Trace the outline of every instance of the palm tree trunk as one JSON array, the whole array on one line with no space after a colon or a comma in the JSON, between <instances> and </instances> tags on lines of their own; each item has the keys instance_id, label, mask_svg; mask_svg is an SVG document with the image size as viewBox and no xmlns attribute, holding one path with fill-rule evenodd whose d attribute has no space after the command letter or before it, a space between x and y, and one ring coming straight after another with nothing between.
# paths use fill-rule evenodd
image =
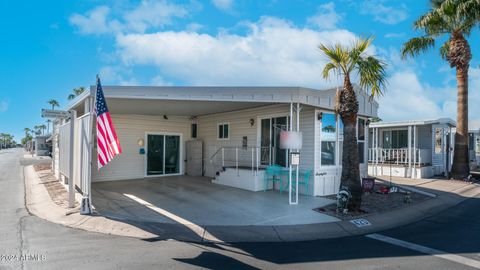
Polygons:
<instances>
[{"instance_id":1,"label":"palm tree trunk","mask_svg":"<svg viewBox=\"0 0 480 270\"><path fill-rule=\"evenodd\" d=\"M457 83L457 124L455 138L455 145L451 177L455 179L462 179L469 175L469 164L468 141L468 68L461 68L457 67L456 71Z\"/></svg>"},{"instance_id":2,"label":"palm tree trunk","mask_svg":"<svg viewBox=\"0 0 480 270\"><path fill-rule=\"evenodd\" d=\"M361 206L362 192L360 181L358 149L356 133L357 125L358 103L354 90L348 75L346 75L344 81L344 88L340 95L339 105L337 109L339 114L340 115L344 125L344 136L343 145L342 164L341 187L347 187L349 190L352 196L349 201L348 208L351 211L358 212Z\"/></svg>"}]
</instances>

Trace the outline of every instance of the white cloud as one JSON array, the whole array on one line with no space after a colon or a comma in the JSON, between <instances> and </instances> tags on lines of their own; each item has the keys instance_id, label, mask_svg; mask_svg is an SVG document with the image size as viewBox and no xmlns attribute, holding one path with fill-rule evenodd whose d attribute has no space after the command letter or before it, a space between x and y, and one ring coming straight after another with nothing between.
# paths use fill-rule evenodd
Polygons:
<instances>
[{"instance_id":1,"label":"white cloud","mask_svg":"<svg viewBox=\"0 0 480 270\"><path fill-rule=\"evenodd\" d=\"M105 66L100 69L99 74L99 75L102 80L102 84L113 84L126 85L133 86L138 85L138 81L133 77L132 72L132 71L126 68L119 66Z\"/></svg>"},{"instance_id":2,"label":"white cloud","mask_svg":"<svg viewBox=\"0 0 480 270\"><path fill-rule=\"evenodd\" d=\"M212 4L217 8L224 11L231 11L231 10L233 6L234 1L232 0L212 0Z\"/></svg>"},{"instance_id":3,"label":"white cloud","mask_svg":"<svg viewBox=\"0 0 480 270\"><path fill-rule=\"evenodd\" d=\"M388 33L383 36L386 38L401 38L405 36L405 33Z\"/></svg>"},{"instance_id":4,"label":"white cloud","mask_svg":"<svg viewBox=\"0 0 480 270\"><path fill-rule=\"evenodd\" d=\"M73 14L69 19L70 23L78 27L80 33L85 34L102 34L110 32L117 31L119 27L118 21L108 21L108 16L110 12L110 8L106 6L100 6L91 10L85 15L77 14Z\"/></svg>"},{"instance_id":5,"label":"white cloud","mask_svg":"<svg viewBox=\"0 0 480 270\"><path fill-rule=\"evenodd\" d=\"M449 117L456 121L457 99L457 92L456 85L449 84L442 87L434 87L420 81L417 73L412 70L404 70L393 73L389 80L388 90L384 96L379 98L379 117L386 121L397 120L425 119L432 118ZM476 129L480 128L480 106L475 105L480 103L480 92L473 89L480 89L480 68L470 68L469 95L469 129Z\"/></svg>"},{"instance_id":6,"label":"white cloud","mask_svg":"<svg viewBox=\"0 0 480 270\"><path fill-rule=\"evenodd\" d=\"M362 14L374 16L373 17L374 20L385 24L393 25L402 22L408 18L408 12L407 7L403 4L396 6L389 6L385 4L389 0L365 0L359 4L360 13Z\"/></svg>"},{"instance_id":7,"label":"white cloud","mask_svg":"<svg viewBox=\"0 0 480 270\"><path fill-rule=\"evenodd\" d=\"M315 27L319 29L335 29L342 18L342 16L335 11L335 5L332 1L319 6L318 9L317 14L311 17L307 18L307 23L310 25Z\"/></svg>"},{"instance_id":8,"label":"white cloud","mask_svg":"<svg viewBox=\"0 0 480 270\"><path fill-rule=\"evenodd\" d=\"M113 11L107 6L99 6L89 11L85 15L74 13L69 19L70 23L78 28L81 34L107 34L105 33L115 34L128 32L143 33L149 29L162 27L171 24L174 18L183 18L188 16L188 9L184 6L171 3L165 0L160 0L156 1L150 0L144 0L131 9L122 12L118 19L111 19Z\"/></svg>"},{"instance_id":9,"label":"white cloud","mask_svg":"<svg viewBox=\"0 0 480 270\"><path fill-rule=\"evenodd\" d=\"M0 99L0 113L6 112L8 110L9 106L9 101L6 99Z\"/></svg>"},{"instance_id":10,"label":"white cloud","mask_svg":"<svg viewBox=\"0 0 480 270\"><path fill-rule=\"evenodd\" d=\"M444 116L444 113L438 104L427 97L423 87L415 73L411 71L401 71L393 74L389 79L388 89L385 94L385 95L379 98L379 117L386 121L400 120L423 119L435 118Z\"/></svg>"},{"instance_id":11,"label":"white cloud","mask_svg":"<svg viewBox=\"0 0 480 270\"><path fill-rule=\"evenodd\" d=\"M182 18L187 16L188 12L186 8L182 6L170 3L166 1L158 0L160 1L153 1L145 0L140 3L136 8L131 11L126 13L124 17L128 28L136 32L145 32L148 28L153 27L159 27L167 25L172 23L172 18Z\"/></svg>"},{"instance_id":12,"label":"white cloud","mask_svg":"<svg viewBox=\"0 0 480 270\"><path fill-rule=\"evenodd\" d=\"M318 31L306 28L297 28L287 21L275 18L266 17L255 23L250 23L248 34L244 35L239 35L223 32L215 36L211 35L185 31L177 32L168 31L151 34L138 34L118 35L117 42L118 53L125 65L153 65L160 69L167 77L179 79L187 84L202 85L294 85L307 86L319 88L328 85L321 77L321 71L325 62L317 47L321 43L329 43L340 42L348 45L356 36L351 32L344 30Z\"/></svg>"}]
</instances>

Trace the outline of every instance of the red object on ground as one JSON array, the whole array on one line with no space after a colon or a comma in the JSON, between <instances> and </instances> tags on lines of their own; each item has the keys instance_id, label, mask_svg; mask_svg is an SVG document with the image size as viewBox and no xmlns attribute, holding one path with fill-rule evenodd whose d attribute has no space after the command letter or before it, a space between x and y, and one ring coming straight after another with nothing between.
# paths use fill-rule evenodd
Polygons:
<instances>
[{"instance_id":1,"label":"red object on ground","mask_svg":"<svg viewBox=\"0 0 480 270\"><path fill-rule=\"evenodd\" d=\"M389 188L385 186L382 186L379 190L380 193L385 194L389 193Z\"/></svg>"}]
</instances>

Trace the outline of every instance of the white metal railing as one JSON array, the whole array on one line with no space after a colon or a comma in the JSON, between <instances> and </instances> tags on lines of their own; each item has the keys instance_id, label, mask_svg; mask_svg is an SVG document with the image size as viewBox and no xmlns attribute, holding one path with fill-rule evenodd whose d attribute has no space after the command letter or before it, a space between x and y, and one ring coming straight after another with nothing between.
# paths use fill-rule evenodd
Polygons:
<instances>
[{"instance_id":1,"label":"white metal railing","mask_svg":"<svg viewBox=\"0 0 480 270\"><path fill-rule=\"evenodd\" d=\"M368 163L376 163L385 164L383 163L391 164L404 165L409 163L413 165L430 164L432 158L431 153L431 149L411 149L411 155L408 154L408 148L391 149L385 148L368 148Z\"/></svg>"},{"instance_id":2,"label":"white metal railing","mask_svg":"<svg viewBox=\"0 0 480 270\"><path fill-rule=\"evenodd\" d=\"M217 171L219 166L223 170L227 167L232 167L236 169L238 176L239 172L239 168L244 167L248 167L252 170L252 175L256 175L258 171L261 164L261 159L260 155L263 148L272 148L270 147L220 147L210 158L210 163L216 167L215 171Z\"/></svg>"}]
</instances>

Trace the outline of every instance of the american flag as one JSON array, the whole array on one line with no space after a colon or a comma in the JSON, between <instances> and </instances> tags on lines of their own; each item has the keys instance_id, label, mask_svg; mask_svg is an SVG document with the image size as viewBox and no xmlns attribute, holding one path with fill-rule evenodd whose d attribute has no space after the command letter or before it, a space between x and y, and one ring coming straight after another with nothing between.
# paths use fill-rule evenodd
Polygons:
<instances>
[{"instance_id":1,"label":"american flag","mask_svg":"<svg viewBox=\"0 0 480 270\"><path fill-rule=\"evenodd\" d=\"M119 140L116 133L113 123L111 119L101 85L100 79L101 78L97 77L97 87L95 103L96 124L97 130L97 142L98 164L98 170L104 166L113 159L114 156L121 153L122 151Z\"/></svg>"}]
</instances>

